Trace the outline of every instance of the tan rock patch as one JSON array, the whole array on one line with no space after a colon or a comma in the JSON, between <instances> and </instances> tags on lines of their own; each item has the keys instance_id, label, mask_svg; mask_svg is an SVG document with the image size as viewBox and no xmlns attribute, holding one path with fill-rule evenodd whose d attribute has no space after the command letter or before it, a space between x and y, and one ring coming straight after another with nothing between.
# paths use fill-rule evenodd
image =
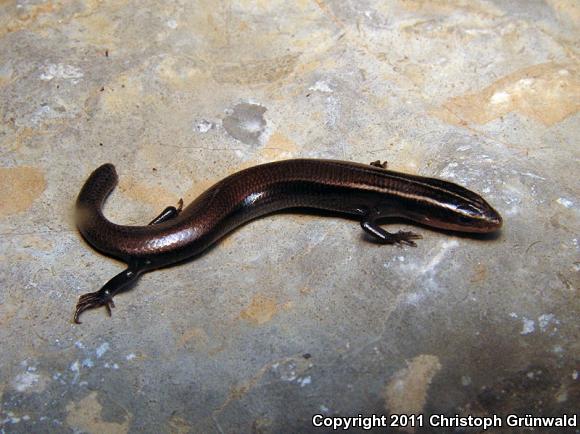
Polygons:
<instances>
[{"instance_id":1,"label":"tan rock patch","mask_svg":"<svg viewBox=\"0 0 580 434\"><path fill-rule=\"evenodd\" d=\"M393 375L384 389L385 407L388 412L392 414L418 414L422 413L427 397L427 393L432 379L441 368L438 357L431 355L420 355L411 360L407 367L400 370Z\"/></svg>"},{"instance_id":2,"label":"tan rock patch","mask_svg":"<svg viewBox=\"0 0 580 434\"><path fill-rule=\"evenodd\" d=\"M506 76L478 92L453 98L446 102L443 107L451 114L444 119L451 123L459 123L463 120L474 124L484 124L512 112L517 112L550 126L562 121L579 110L580 106L580 77L578 68L572 65L567 65L552 63L546 63L522 69Z\"/></svg>"},{"instance_id":3,"label":"tan rock patch","mask_svg":"<svg viewBox=\"0 0 580 434\"><path fill-rule=\"evenodd\" d=\"M5 199L0 202L0 216L5 216L15 214L26 210L30 208L35 200L42 194L46 187L46 183L43 172L39 168L21 166L23 167L5 168L0 168L0 195Z\"/></svg>"},{"instance_id":4,"label":"tan rock patch","mask_svg":"<svg viewBox=\"0 0 580 434\"><path fill-rule=\"evenodd\" d=\"M256 295L252 300L249 306L241 312L240 317L254 324L259 325L270 321L279 310L279 306L274 299L261 295Z\"/></svg>"},{"instance_id":5,"label":"tan rock patch","mask_svg":"<svg viewBox=\"0 0 580 434\"><path fill-rule=\"evenodd\" d=\"M69 426L76 428L89 433L127 434L132 417L131 413L127 415L123 423L108 422L101 419L102 406L97 399L97 392L92 392L85 398L77 402L71 402L66 406L67 414L66 420Z\"/></svg>"}]
</instances>

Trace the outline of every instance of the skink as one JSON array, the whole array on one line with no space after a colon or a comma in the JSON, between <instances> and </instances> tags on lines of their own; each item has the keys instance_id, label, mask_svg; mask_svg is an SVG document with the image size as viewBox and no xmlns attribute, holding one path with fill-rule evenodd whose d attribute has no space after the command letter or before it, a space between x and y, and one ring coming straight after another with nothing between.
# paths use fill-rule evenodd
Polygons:
<instances>
[{"instance_id":1,"label":"skink","mask_svg":"<svg viewBox=\"0 0 580 434\"><path fill-rule=\"evenodd\" d=\"M105 217L102 210L104 202L117 183L118 178L113 164L103 164L91 174L80 191L76 204L78 228L85 239L97 250L126 262L129 267L111 279L98 291L80 296L74 315L74 321L79 323L79 314L88 309L105 305L110 315L114 295L131 287L142 273L178 262L199 254L229 232L251 220L276 211L294 208L308 208L335 212L358 219L364 231L379 243L413 245L421 236L412 232L389 233L377 224L378 220L390 217L400 217L435 228L462 232L485 233L498 230L502 224L502 217L478 194L451 182L386 170L386 163L375 162L368 165L342 161L313 159L294 159L255 166L233 174L218 182L183 209L181 200L178 207L169 206L147 226L125 226L114 224Z\"/></svg>"}]
</instances>

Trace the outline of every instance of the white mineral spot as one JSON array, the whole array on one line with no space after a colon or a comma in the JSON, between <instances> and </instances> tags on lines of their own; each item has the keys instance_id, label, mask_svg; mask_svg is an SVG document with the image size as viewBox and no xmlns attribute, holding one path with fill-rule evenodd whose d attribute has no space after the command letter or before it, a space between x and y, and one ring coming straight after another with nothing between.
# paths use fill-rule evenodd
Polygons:
<instances>
[{"instance_id":1,"label":"white mineral spot","mask_svg":"<svg viewBox=\"0 0 580 434\"><path fill-rule=\"evenodd\" d=\"M171 28L172 29L176 29L178 26L177 21L175 19L171 19L166 22L167 27Z\"/></svg>"},{"instance_id":2,"label":"white mineral spot","mask_svg":"<svg viewBox=\"0 0 580 434\"><path fill-rule=\"evenodd\" d=\"M561 69L558 71L559 75L564 76L568 76L570 74L568 70L566 69Z\"/></svg>"},{"instance_id":3,"label":"white mineral spot","mask_svg":"<svg viewBox=\"0 0 580 434\"><path fill-rule=\"evenodd\" d=\"M83 367L90 368L94 366L94 362L89 358L85 358L81 363Z\"/></svg>"},{"instance_id":4,"label":"white mineral spot","mask_svg":"<svg viewBox=\"0 0 580 434\"><path fill-rule=\"evenodd\" d=\"M501 92L495 92L490 99L490 103L493 104L503 104L508 103L511 99L511 98L510 94L504 91L499 91Z\"/></svg>"},{"instance_id":5,"label":"white mineral spot","mask_svg":"<svg viewBox=\"0 0 580 434\"><path fill-rule=\"evenodd\" d=\"M14 416L8 419L9 422L13 424L16 424L20 422L21 418Z\"/></svg>"},{"instance_id":6,"label":"white mineral spot","mask_svg":"<svg viewBox=\"0 0 580 434\"><path fill-rule=\"evenodd\" d=\"M99 346L96 350L96 354L97 358L101 358L108 350L110 346L109 345L107 342L105 342Z\"/></svg>"},{"instance_id":7,"label":"white mineral spot","mask_svg":"<svg viewBox=\"0 0 580 434\"><path fill-rule=\"evenodd\" d=\"M301 388L309 384L311 384L312 380L311 381L311 376L307 376L303 378L300 378L297 380Z\"/></svg>"},{"instance_id":8,"label":"white mineral spot","mask_svg":"<svg viewBox=\"0 0 580 434\"><path fill-rule=\"evenodd\" d=\"M534 320L528 319L524 317L522 320L523 323L521 332L519 333L522 335L526 335L534 332L535 328L535 325Z\"/></svg>"},{"instance_id":9,"label":"white mineral spot","mask_svg":"<svg viewBox=\"0 0 580 434\"><path fill-rule=\"evenodd\" d=\"M25 372L16 376L13 380L12 385L15 390L19 392L23 392L31 388L38 383L41 375L29 372Z\"/></svg>"},{"instance_id":10,"label":"white mineral spot","mask_svg":"<svg viewBox=\"0 0 580 434\"><path fill-rule=\"evenodd\" d=\"M420 294L413 292L415 293L409 293L406 297L406 302L410 304L416 304L420 302L424 297L422 294Z\"/></svg>"},{"instance_id":11,"label":"white mineral spot","mask_svg":"<svg viewBox=\"0 0 580 434\"><path fill-rule=\"evenodd\" d=\"M334 126L337 122L340 116L341 108L341 103L339 99L334 96L328 96L326 99L326 117L325 124L330 127Z\"/></svg>"},{"instance_id":12,"label":"white mineral spot","mask_svg":"<svg viewBox=\"0 0 580 434\"><path fill-rule=\"evenodd\" d=\"M572 379L575 380L577 380L579 377L579 372L575 370L576 371L573 371L572 375Z\"/></svg>"},{"instance_id":13,"label":"white mineral spot","mask_svg":"<svg viewBox=\"0 0 580 434\"><path fill-rule=\"evenodd\" d=\"M41 80L48 81L55 79L55 78L71 80L73 83L77 83L84 75L81 69L77 67L71 65L67 65L61 63L57 64L51 64L45 67L43 72L41 73L40 78Z\"/></svg>"},{"instance_id":14,"label":"white mineral spot","mask_svg":"<svg viewBox=\"0 0 580 434\"><path fill-rule=\"evenodd\" d=\"M470 377L468 376L462 376L461 378L461 382L462 386L466 387L467 386L471 385L472 381Z\"/></svg>"},{"instance_id":15,"label":"white mineral spot","mask_svg":"<svg viewBox=\"0 0 580 434\"><path fill-rule=\"evenodd\" d=\"M258 133L262 131L262 123L260 120L256 119L249 119L240 124L242 128L251 133Z\"/></svg>"},{"instance_id":16,"label":"white mineral spot","mask_svg":"<svg viewBox=\"0 0 580 434\"><path fill-rule=\"evenodd\" d=\"M128 361L132 360L136 358L136 355L133 353L131 353L126 356L126 360Z\"/></svg>"},{"instance_id":17,"label":"white mineral spot","mask_svg":"<svg viewBox=\"0 0 580 434\"><path fill-rule=\"evenodd\" d=\"M551 323L557 324L560 322L556 319L554 314L542 314L538 319L538 324L542 332L545 332L550 324Z\"/></svg>"},{"instance_id":18,"label":"white mineral spot","mask_svg":"<svg viewBox=\"0 0 580 434\"><path fill-rule=\"evenodd\" d=\"M321 80L317 81L316 81L314 85L308 88L312 91L317 91L325 93L331 93L334 91L333 90L327 82Z\"/></svg>"},{"instance_id":19,"label":"white mineral spot","mask_svg":"<svg viewBox=\"0 0 580 434\"><path fill-rule=\"evenodd\" d=\"M546 178L543 177L530 172L521 172L522 175L527 176L532 178L541 180L545 180Z\"/></svg>"},{"instance_id":20,"label":"white mineral spot","mask_svg":"<svg viewBox=\"0 0 580 434\"><path fill-rule=\"evenodd\" d=\"M574 204L573 201L570 200L566 198L561 198L563 197L559 198L558 198L556 202L563 206L567 208L572 208Z\"/></svg>"},{"instance_id":21,"label":"white mineral spot","mask_svg":"<svg viewBox=\"0 0 580 434\"><path fill-rule=\"evenodd\" d=\"M421 272L424 274L431 271L435 269L435 268L442 260L448 251L458 246L460 244L455 239L451 241L444 241L441 245L441 249L431 260L428 264L421 269Z\"/></svg>"},{"instance_id":22,"label":"white mineral spot","mask_svg":"<svg viewBox=\"0 0 580 434\"><path fill-rule=\"evenodd\" d=\"M517 86L521 88L528 88L536 81L532 78L522 78L524 79L520 79L517 83Z\"/></svg>"},{"instance_id":23,"label":"white mineral spot","mask_svg":"<svg viewBox=\"0 0 580 434\"><path fill-rule=\"evenodd\" d=\"M205 120L201 120L203 121L198 122L195 127L196 130L201 133L205 133L209 131L213 126L214 125L212 122Z\"/></svg>"},{"instance_id":24,"label":"white mineral spot","mask_svg":"<svg viewBox=\"0 0 580 434\"><path fill-rule=\"evenodd\" d=\"M70 370L74 372L75 374L74 378L73 379L73 383L76 383L77 379L78 380L81 370L81 366L78 360L74 360L76 361L71 365L70 366Z\"/></svg>"},{"instance_id":25,"label":"white mineral spot","mask_svg":"<svg viewBox=\"0 0 580 434\"><path fill-rule=\"evenodd\" d=\"M324 405L320 405L319 408L321 412L321 413L328 414L330 413L330 409L326 406Z\"/></svg>"},{"instance_id":26,"label":"white mineral spot","mask_svg":"<svg viewBox=\"0 0 580 434\"><path fill-rule=\"evenodd\" d=\"M294 362L288 362L281 364L279 364L275 367L273 367L277 372L279 376L282 381L292 382L298 378L296 371L296 366Z\"/></svg>"},{"instance_id":27,"label":"white mineral spot","mask_svg":"<svg viewBox=\"0 0 580 434\"><path fill-rule=\"evenodd\" d=\"M439 174L442 178L453 178L456 176L452 169L453 169L460 165L457 162L453 161L443 168Z\"/></svg>"},{"instance_id":28,"label":"white mineral spot","mask_svg":"<svg viewBox=\"0 0 580 434\"><path fill-rule=\"evenodd\" d=\"M30 120L32 124L37 124L44 118L48 116L51 111L51 107L47 105L43 105L40 107L31 114ZM34 288L38 287L37 286L37 285L33 280L29 281L29 285Z\"/></svg>"}]
</instances>

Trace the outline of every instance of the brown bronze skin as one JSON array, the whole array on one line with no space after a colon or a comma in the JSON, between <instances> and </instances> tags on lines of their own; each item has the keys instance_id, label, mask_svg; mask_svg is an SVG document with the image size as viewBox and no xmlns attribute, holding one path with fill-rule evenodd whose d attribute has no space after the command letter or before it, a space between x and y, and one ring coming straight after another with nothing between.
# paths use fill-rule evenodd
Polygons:
<instances>
[{"instance_id":1,"label":"brown bronze skin","mask_svg":"<svg viewBox=\"0 0 580 434\"><path fill-rule=\"evenodd\" d=\"M116 185L118 178L113 164L106 164L96 169L87 179L77 199L77 225L84 238L99 251L128 263L128 268L113 278L99 291L81 296L74 315L75 323L82 311L99 306L114 307L112 300L114 295L129 288L142 273L185 260L202 252L230 231L251 220L276 211L294 208L306 208L331 211L358 218L364 230L380 243L413 245L421 236L412 232L388 233L377 224L376 220L388 217L400 217L436 228L463 232L486 233L498 230L502 224L502 217L479 195L451 182L395 172L386 169L386 163L375 162L369 165L333 160L295 159L260 165L243 170L227 177L213 186L182 210L182 201L177 208L169 206L147 226L123 226L112 223L103 215L102 208L107 197Z\"/></svg>"}]
</instances>

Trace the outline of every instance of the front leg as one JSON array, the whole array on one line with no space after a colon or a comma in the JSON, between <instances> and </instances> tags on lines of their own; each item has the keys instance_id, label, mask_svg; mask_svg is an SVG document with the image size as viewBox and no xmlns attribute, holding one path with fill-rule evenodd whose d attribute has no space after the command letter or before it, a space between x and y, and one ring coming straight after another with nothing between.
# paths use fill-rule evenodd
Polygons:
<instances>
[{"instance_id":1,"label":"front leg","mask_svg":"<svg viewBox=\"0 0 580 434\"><path fill-rule=\"evenodd\" d=\"M387 169L388 165L388 163L389 162L385 161L381 163L381 161L379 160L377 160L368 164L372 165L370 166L378 167L383 169Z\"/></svg>"},{"instance_id":2,"label":"front leg","mask_svg":"<svg viewBox=\"0 0 580 434\"><path fill-rule=\"evenodd\" d=\"M361 222L361 226L365 232L372 236L376 240L382 244L394 244L401 245L405 244L411 246L416 247L416 243L412 240L421 239L422 235L407 231L400 231L396 233L389 233L377 224L371 216L366 215Z\"/></svg>"}]
</instances>

